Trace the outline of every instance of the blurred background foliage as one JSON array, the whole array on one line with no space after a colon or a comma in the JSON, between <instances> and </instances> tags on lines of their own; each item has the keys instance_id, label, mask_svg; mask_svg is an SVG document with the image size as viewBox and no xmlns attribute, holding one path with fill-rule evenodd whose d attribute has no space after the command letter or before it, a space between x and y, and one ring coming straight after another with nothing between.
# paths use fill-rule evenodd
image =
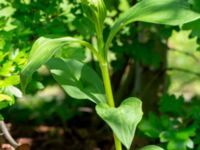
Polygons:
<instances>
[{"instance_id":1,"label":"blurred background foliage","mask_svg":"<svg viewBox=\"0 0 200 150\"><path fill-rule=\"evenodd\" d=\"M17 137L27 136L33 139L33 149L39 149L38 146L42 143L42 149L59 149L59 145L63 150L63 145L65 137L72 137L69 143L74 143L74 147L67 147L76 150L81 149L93 150L96 146L104 150L111 150L112 137L111 133L107 127L98 118L93 110L93 104L87 101L73 100L57 85L45 66L41 67L34 75L32 80L28 87L27 93L23 97L20 88L20 83L19 74L23 66L26 64L31 46L36 39L41 36L59 37L62 36L76 36L96 44L96 39L93 25L84 15L81 8L80 1L70 0L0 0L0 110L6 121L12 123L13 134ZM132 148L139 147L148 144L155 144L160 145L167 150L190 150L188 149L200 150L200 139L197 134L200 130L200 96L200 50L199 46L200 38L200 20L198 20L179 27L164 26L138 22L130 25L122 29L114 40L110 48L109 57L112 84L115 98L118 104L124 99L130 96L136 96L142 99L143 103L143 110L145 115L140 125ZM115 18L122 12L126 10L137 2L136 0L109 0L105 1L108 11L108 16L105 21L104 40L108 36L109 30L113 23ZM85 61L99 73L99 69L96 61L89 51L85 51L79 44L69 48L64 48L56 55L61 55L66 58L74 58ZM37 137L34 128L41 125L46 125L64 129L65 134L61 136L63 138L52 146L51 138L57 136L54 131L41 139ZM187 0L193 9L200 12L200 0ZM50 142L45 143L46 137ZM24 131L26 126L28 131Z\"/></svg>"}]
</instances>

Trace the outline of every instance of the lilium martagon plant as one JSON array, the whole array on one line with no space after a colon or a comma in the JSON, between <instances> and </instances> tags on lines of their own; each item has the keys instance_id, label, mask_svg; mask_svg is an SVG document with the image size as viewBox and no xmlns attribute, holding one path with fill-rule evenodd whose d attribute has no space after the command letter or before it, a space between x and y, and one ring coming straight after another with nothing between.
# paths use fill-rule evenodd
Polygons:
<instances>
[{"instance_id":1,"label":"lilium martagon plant","mask_svg":"<svg viewBox=\"0 0 200 150\"><path fill-rule=\"evenodd\" d=\"M143 116L141 100L135 97L129 97L122 102L120 106L116 107L111 86L108 63L107 58L107 54L113 39L121 28L129 24L139 21L151 23L170 25L181 25L185 23L193 21L200 18L200 14L194 11L190 8L188 3L182 0L142 0L124 12L116 19L111 28L108 37L104 40L103 36L104 22L107 12L107 10L103 0L82 0L81 2L84 13L91 21L95 27L98 45L97 48L90 43L81 39L67 36L59 38L53 38L41 37L35 41L31 50L28 62L21 72L21 80L22 90L24 91L31 78L32 74L42 65L46 65L57 82L58 82L68 95L76 99L88 99L96 104L96 112L111 128L114 134L114 142L116 150L122 150L122 144L126 149L130 149L136 128ZM73 58L68 59L59 57L55 57L55 53L65 46L65 47L72 43L77 43L85 47L91 51L94 56L98 60L102 76L102 80L94 70L85 64ZM152 145L141 148L140 150L164 150L160 147Z\"/></svg>"}]
</instances>

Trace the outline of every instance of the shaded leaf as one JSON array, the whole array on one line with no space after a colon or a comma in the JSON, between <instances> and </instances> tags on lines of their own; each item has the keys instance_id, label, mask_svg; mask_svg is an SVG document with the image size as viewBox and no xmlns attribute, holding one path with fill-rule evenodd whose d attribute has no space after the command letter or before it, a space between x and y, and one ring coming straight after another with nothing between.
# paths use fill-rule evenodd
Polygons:
<instances>
[{"instance_id":1,"label":"shaded leaf","mask_svg":"<svg viewBox=\"0 0 200 150\"><path fill-rule=\"evenodd\" d=\"M0 110L5 108L9 106L9 102L7 101L0 101Z\"/></svg>"},{"instance_id":2,"label":"shaded leaf","mask_svg":"<svg viewBox=\"0 0 200 150\"><path fill-rule=\"evenodd\" d=\"M178 115L182 113L182 107L184 103L184 98L182 97L176 98L175 95L169 95L165 94L161 99L160 104L159 103L160 107L159 110L164 113L169 113L173 114Z\"/></svg>"},{"instance_id":3,"label":"shaded leaf","mask_svg":"<svg viewBox=\"0 0 200 150\"><path fill-rule=\"evenodd\" d=\"M101 80L94 70L92 69L88 66L74 59L68 59L64 60L57 58L52 58L47 64L47 66L55 79L71 97L78 99L88 99L96 103L101 103L99 102L105 103L106 101L103 84Z\"/></svg>"},{"instance_id":4,"label":"shaded leaf","mask_svg":"<svg viewBox=\"0 0 200 150\"><path fill-rule=\"evenodd\" d=\"M147 118L143 118L138 128L146 135L152 139L158 138L160 133L160 131L161 133L163 129L162 122L163 119L159 118L156 114L152 113L149 113L148 120ZM167 121L166 118L165 121Z\"/></svg>"},{"instance_id":5,"label":"shaded leaf","mask_svg":"<svg viewBox=\"0 0 200 150\"><path fill-rule=\"evenodd\" d=\"M200 19L196 20L192 22L190 22L188 23L183 25L182 29L187 30L191 30L191 35L195 37L196 35L199 39L200 35Z\"/></svg>"},{"instance_id":6,"label":"shaded leaf","mask_svg":"<svg viewBox=\"0 0 200 150\"><path fill-rule=\"evenodd\" d=\"M191 2L193 6L196 11L200 12L200 1L198 0L191 0Z\"/></svg>"},{"instance_id":7,"label":"shaded leaf","mask_svg":"<svg viewBox=\"0 0 200 150\"><path fill-rule=\"evenodd\" d=\"M142 118L143 113L142 112L142 103L139 99L132 97L130 97L122 102L120 106L118 108L114 108L110 107L105 103L98 104L96 107L96 110L98 114L103 120L107 122L107 123L111 128L118 138L128 150L130 147L135 133L136 127Z\"/></svg>"}]
</instances>

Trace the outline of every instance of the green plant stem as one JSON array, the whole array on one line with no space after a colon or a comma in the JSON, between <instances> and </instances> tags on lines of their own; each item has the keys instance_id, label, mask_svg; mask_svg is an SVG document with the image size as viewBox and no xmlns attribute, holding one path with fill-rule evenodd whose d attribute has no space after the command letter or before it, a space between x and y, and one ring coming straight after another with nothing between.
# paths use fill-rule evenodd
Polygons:
<instances>
[{"instance_id":1,"label":"green plant stem","mask_svg":"<svg viewBox=\"0 0 200 150\"><path fill-rule=\"evenodd\" d=\"M108 68L108 67L107 63L103 63L102 65L101 63L101 68L103 80L106 94L107 98L107 99L109 106L114 107L115 107L115 104L112 91L110 79Z\"/></svg>"},{"instance_id":2,"label":"green plant stem","mask_svg":"<svg viewBox=\"0 0 200 150\"><path fill-rule=\"evenodd\" d=\"M114 107L115 107L115 103L114 101L112 89L110 79L108 68L107 62L100 62L101 69L103 78L104 85L107 98L107 99L109 106ZM120 141L119 140L114 133L114 138L115 146L116 150L122 150L122 146Z\"/></svg>"},{"instance_id":3,"label":"green plant stem","mask_svg":"<svg viewBox=\"0 0 200 150\"><path fill-rule=\"evenodd\" d=\"M114 138L115 146L116 150L122 150L122 145L118 138L117 138L115 134L114 133Z\"/></svg>"}]
</instances>

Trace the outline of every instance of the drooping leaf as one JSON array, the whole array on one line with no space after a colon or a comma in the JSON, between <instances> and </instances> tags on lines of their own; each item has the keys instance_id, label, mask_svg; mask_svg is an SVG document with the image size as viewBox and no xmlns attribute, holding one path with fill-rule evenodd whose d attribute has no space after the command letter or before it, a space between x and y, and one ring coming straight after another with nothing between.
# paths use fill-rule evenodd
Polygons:
<instances>
[{"instance_id":1,"label":"drooping leaf","mask_svg":"<svg viewBox=\"0 0 200 150\"><path fill-rule=\"evenodd\" d=\"M111 42L116 33L124 26L131 23L131 22L140 21L159 24L174 25L181 25L185 23L193 21L199 18L200 18L200 14L192 10L191 9L186 1L182 0L142 0L142 1L138 3L134 6L129 9L120 16L115 22L112 28L106 43L106 50L108 49Z\"/></svg>"},{"instance_id":2,"label":"drooping leaf","mask_svg":"<svg viewBox=\"0 0 200 150\"><path fill-rule=\"evenodd\" d=\"M47 61L47 66L55 79L71 97L78 99L88 99L94 102L95 103L101 103L99 102L105 103L106 101L103 85L102 81L101 80L94 70L88 66L74 59L67 59L65 60L57 58L52 58L48 63Z\"/></svg>"},{"instance_id":3,"label":"drooping leaf","mask_svg":"<svg viewBox=\"0 0 200 150\"><path fill-rule=\"evenodd\" d=\"M163 148L153 145L149 145L147 146L146 146L138 150L165 150Z\"/></svg>"},{"instance_id":4,"label":"drooping leaf","mask_svg":"<svg viewBox=\"0 0 200 150\"><path fill-rule=\"evenodd\" d=\"M118 138L128 150L130 147L135 133L136 127L142 118L143 113L142 112L142 104L140 100L136 98L132 97L130 97L122 102L120 106L118 108L114 108L110 107L105 103L98 104L96 107L96 110L98 114L111 128Z\"/></svg>"},{"instance_id":5,"label":"drooping leaf","mask_svg":"<svg viewBox=\"0 0 200 150\"><path fill-rule=\"evenodd\" d=\"M27 64L23 70L22 70L20 78L21 78L22 91L23 90L24 92L27 85L30 80L32 75L39 67L47 62L61 47L67 44L74 42L81 44L85 46L90 47L90 44L86 42L75 38L69 37L59 38L53 39L42 37L41 37L34 43L30 53L29 60Z\"/></svg>"}]
</instances>

